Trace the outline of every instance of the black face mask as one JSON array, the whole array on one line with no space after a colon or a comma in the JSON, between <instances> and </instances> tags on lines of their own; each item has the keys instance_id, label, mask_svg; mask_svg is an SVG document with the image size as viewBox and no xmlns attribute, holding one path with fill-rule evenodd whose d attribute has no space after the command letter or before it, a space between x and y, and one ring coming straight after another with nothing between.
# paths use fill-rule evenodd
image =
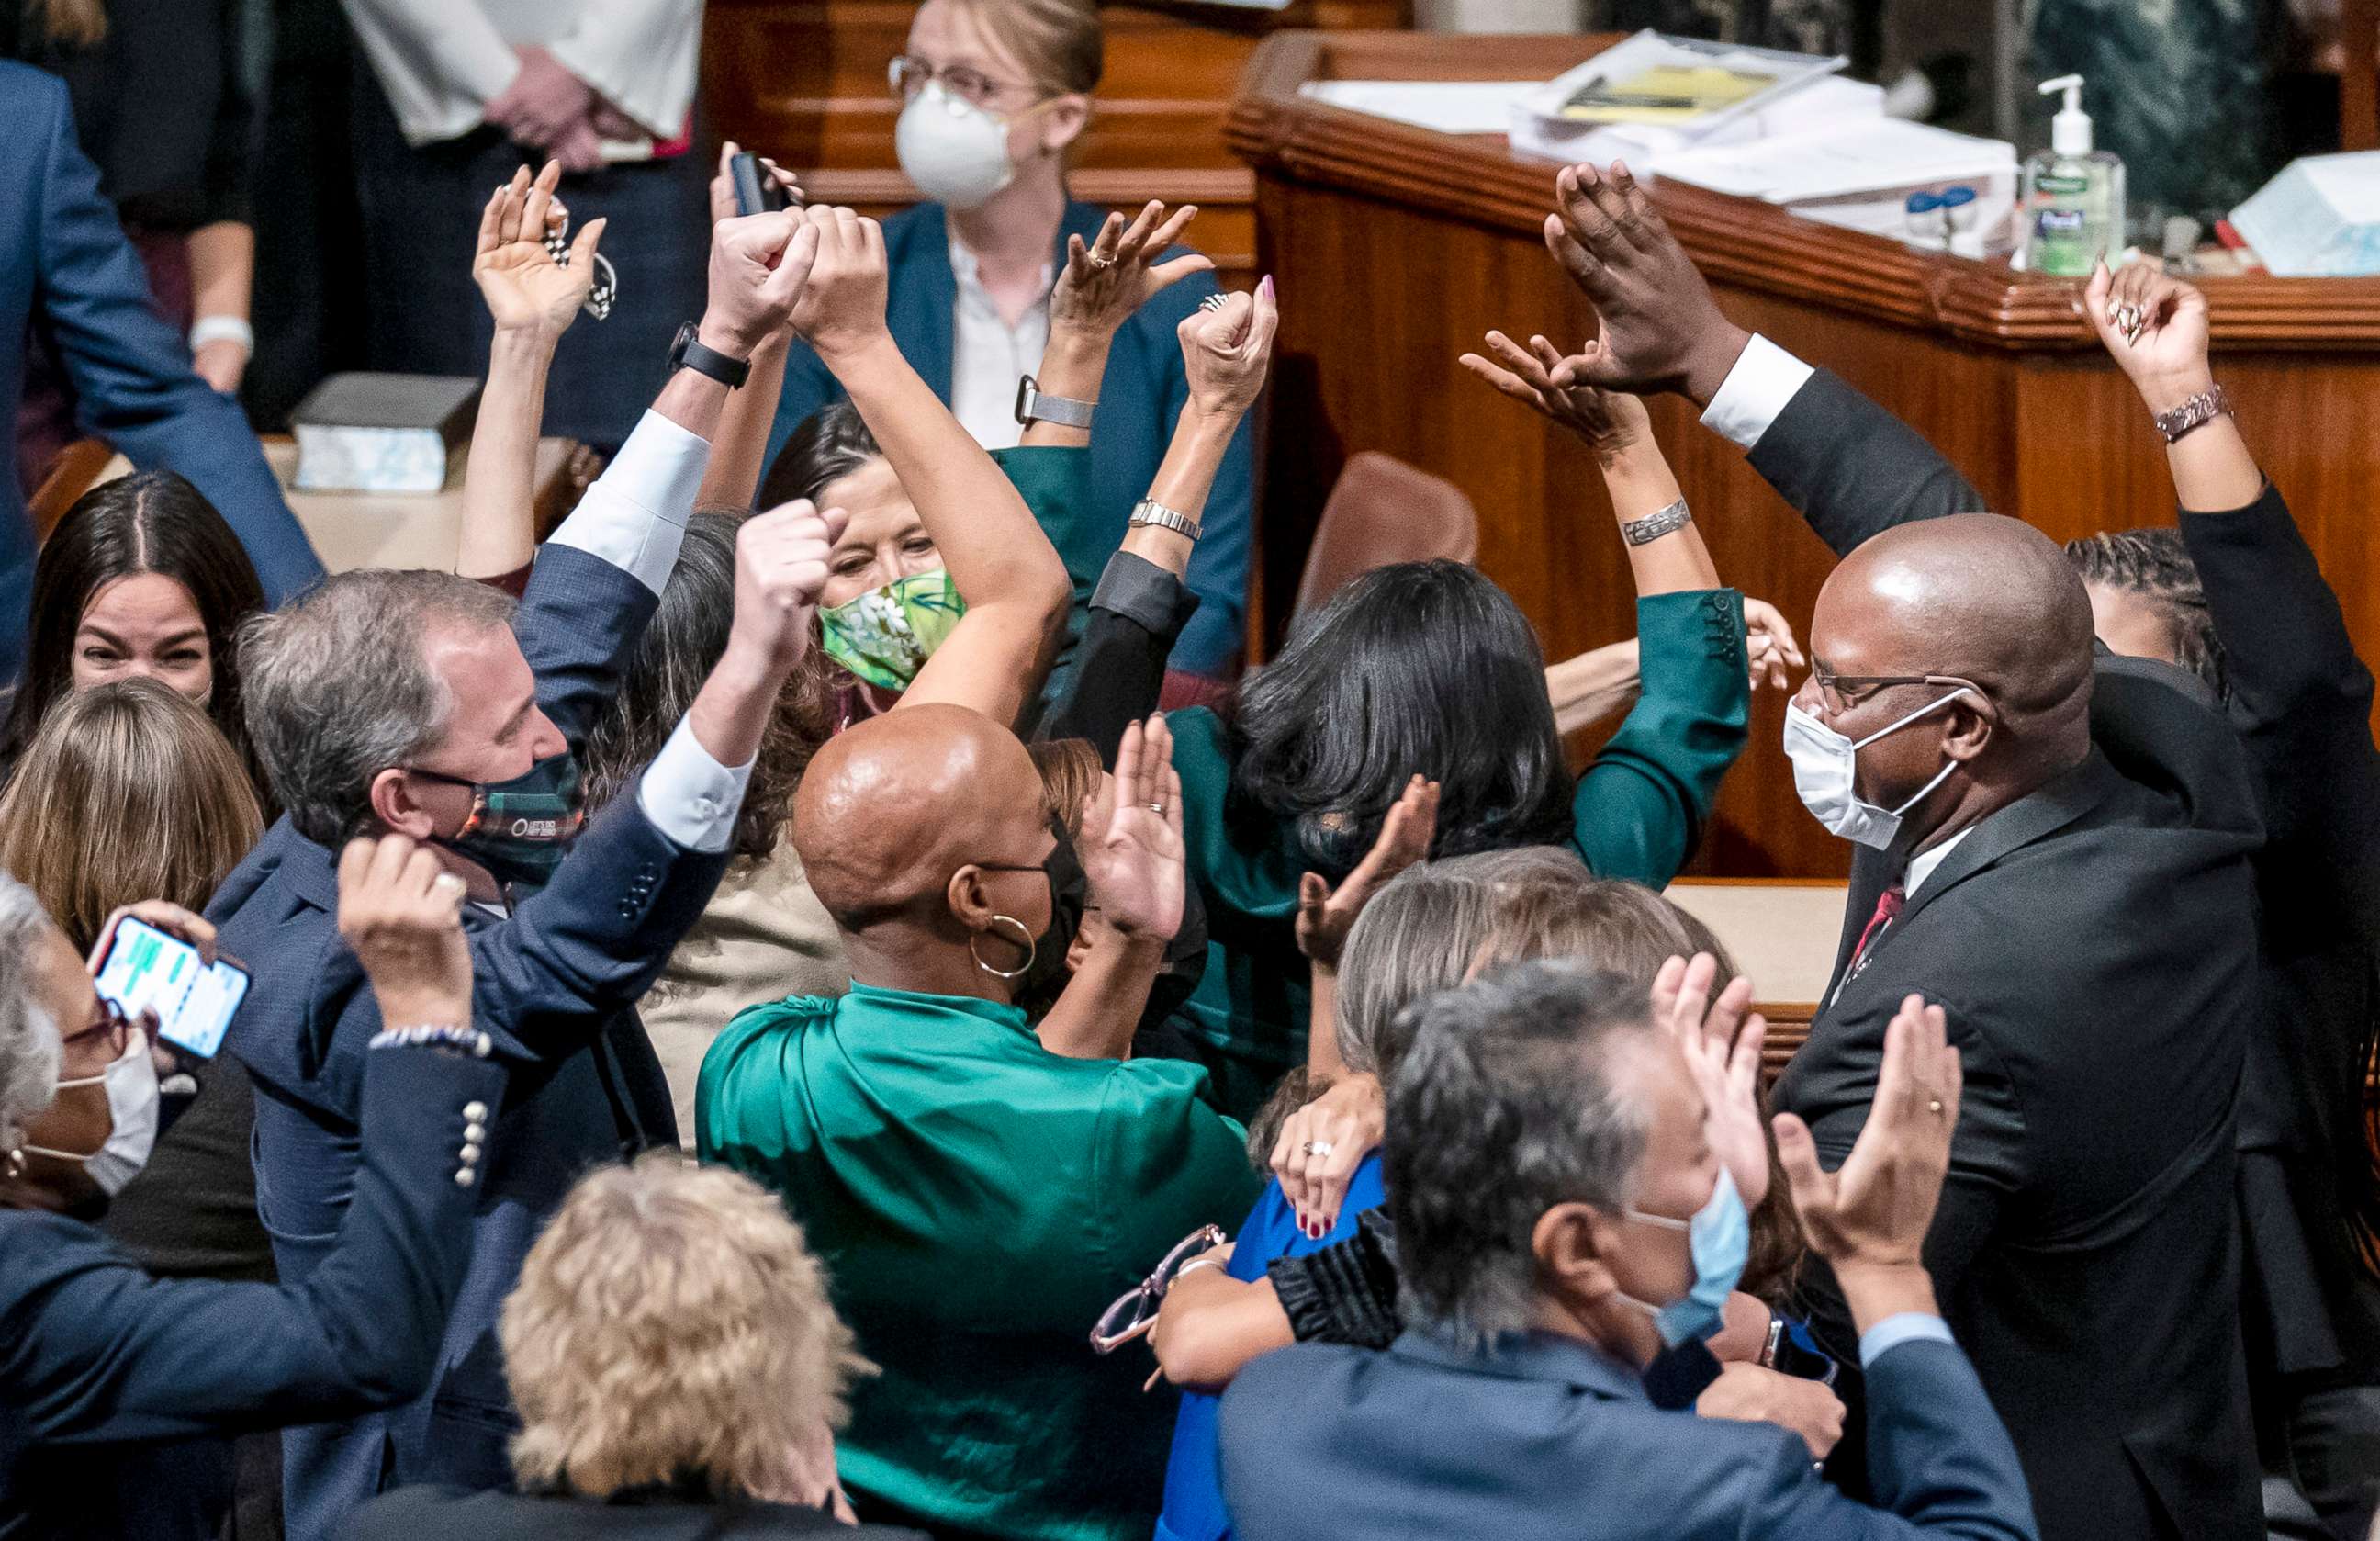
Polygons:
<instances>
[{"instance_id":1,"label":"black face mask","mask_svg":"<svg viewBox=\"0 0 2380 1541\"><path fill-rule=\"evenodd\" d=\"M474 807L460 831L451 837L431 836L430 842L475 863L508 888L532 891L545 886L586 821L585 802L579 767L568 751L537 761L522 775L502 783L479 783L441 772L408 767L408 773L472 788Z\"/></svg>"},{"instance_id":2,"label":"black face mask","mask_svg":"<svg viewBox=\"0 0 2380 1541\"><path fill-rule=\"evenodd\" d=\"M1051 919L1045 932L1031 940L1026 969L1014 979L1014 998L1021 1001L1050 993L1053 980L1062 984L1066 973L1065 959L1079 931L1087 902L1087 879L1071 839L1062 824L1053 819L1050 827L1055 842L1050 853L1037 868L996 863L977 863L983 870L1041 871L1050 888Z\"/></svg>"}]
</instances>

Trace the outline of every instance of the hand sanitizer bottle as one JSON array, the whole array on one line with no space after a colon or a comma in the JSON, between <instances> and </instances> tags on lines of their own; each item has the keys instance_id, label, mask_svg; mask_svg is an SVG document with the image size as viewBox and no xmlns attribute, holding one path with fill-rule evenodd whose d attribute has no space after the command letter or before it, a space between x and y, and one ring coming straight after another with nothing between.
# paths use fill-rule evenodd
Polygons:
<instances>
[{"instance_id":1,"label":"hand sanitizer bottle","mask_svg":"<svg viewBox=\"0 0 2380 1541\"><path fill-rule=\"evenodd\" d=\"M2086 277L2103 251L2111 256L2124 247L2125 175L2122 161L2112 152L2094 150L2092 119L2081 109L2082 75L2068 75L2041 83L2040 94L2064 91L2064 107L2052 117L2052 148L2031 156L2024 166L2028 220L2027 267L2057 276Z\"/></svg>"}]
</instances>

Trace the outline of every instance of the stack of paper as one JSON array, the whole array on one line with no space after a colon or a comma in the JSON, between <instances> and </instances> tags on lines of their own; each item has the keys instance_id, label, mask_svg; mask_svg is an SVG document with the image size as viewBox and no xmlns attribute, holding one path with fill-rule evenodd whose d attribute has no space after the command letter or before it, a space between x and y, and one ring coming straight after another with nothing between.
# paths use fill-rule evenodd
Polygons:
<instances>
[{"instance_id":1,"label":"stack of paper","mask_svg":"<svg viewBox=\"0 0 2380 1541\"><path fill-rule=\"evenodd\" d=\"M1764 132L1762 115L1791 101L1799 122L1809 121L1797 111L1815 103L1806 94L1822 82L1849 89L1829 94L1823 108L1829 116L1881 115L1881 88L1828 80L1848 60L1703 42L1648 31L1641 31L1553 80L1515 105L1508 132L1514 150L1566 162L1643 161L1657 153L1729 138L1757 138Z\"/></svg>"},{"instance_id":2,"label":"stack of paper","mask_svg":"<svg viewBox=\"0 0 2380 1541\"><path fill-rule=\"evenodd\" d=\"M2305 157L2294 162L2230 214L2230 223L2274 274L2290 276L2358 276L2380 273L2380 151Z\"/></svg>"},{"instance_id":3,"label":"stack of paper","mask_svg":"<svg viewBox=\"0 0 2380 1541\"><path fill-rule=\"evenodd\" d=\"M1806 217L1895 237L1902 236L1908 195L1964 187L1973 190L1973 238L1953 247L1976 257L1991 249L2014 203L2018 168L2013 146L1893 118L1860 123L1839 123L1742 144L1692 148L1655 157L1649 167L1655 176L1783 205Z\"/></svg>"},{"instance_id":4,"label":"stack of paper","mask_svg":"<svg viewBox=\"0 0 2380 1541\"><path fill-rule=\"evenodd\" d=\"M1516 103L1543 87L1543 81L1488 81L1330 80L1306 82L1300 90L1303 97L1448 134L1505 133Z\"/></svg>"}]
</instances>

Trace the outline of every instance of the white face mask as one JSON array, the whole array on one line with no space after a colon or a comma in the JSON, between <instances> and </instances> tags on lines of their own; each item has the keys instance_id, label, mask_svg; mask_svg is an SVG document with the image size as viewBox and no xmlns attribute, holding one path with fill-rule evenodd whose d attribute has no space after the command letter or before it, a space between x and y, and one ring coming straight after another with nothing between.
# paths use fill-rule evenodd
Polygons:
<instances>
[{"instance_id":1,"label":"white face mask","mask_svg":"<svg viewBox=\"0 0 2380 1541\"><path fill-rule=\"evenodd\" d=\"M963 211L978 207L1009 185L1016 173L1008 154L1008 121L946 91L939 80L930 80L906 103L896 121L896 156L903 171L926 197Z\"/></svg>"},{"instance_id":2,"label":"white face mask","mask_svg":"<svg viewBox=\"0 0 2380 1541\"><path fill-rule=\"evenodd\" d=\"M58 1082L59 1091L103 1084L112 1121L111 1132L99 1150L86 1154L27 1145L23 1151L81 1165L89 1178L110 1198L117 1195L147 1166L160 1122L160 1087L145 1035L138 1027L129 1030L127 1050L99 1075Z\"/></svg>"},{"instance_id":3,"label":"white face mask","mask_svg":"<svg viewBox=\"0 0 2380 1541\"><path fill-rule=\"evenodd\" d=\"M1791 763L1797 793L1812 815L1836 835L1880 851L1890 846L1899 831L1903 815L1934 790L1957 768L1957 760L1948 760L1933 779L1898 807L1888 810L1857 797L1855 790L1857 751L1937 710L1970 690L1963 686L1855 743L1788 701L1782 743Z\"/></svg>"}]
</instances>

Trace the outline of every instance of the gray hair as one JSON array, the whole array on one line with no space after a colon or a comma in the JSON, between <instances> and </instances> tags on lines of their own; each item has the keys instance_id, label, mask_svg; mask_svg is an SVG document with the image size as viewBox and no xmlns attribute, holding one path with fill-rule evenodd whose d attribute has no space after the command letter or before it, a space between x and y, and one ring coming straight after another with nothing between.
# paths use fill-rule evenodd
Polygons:
<instances>
[{"instance_id":1,"label":"gray hair","mask_svg":"<svg viewBox=\"0 0 2380 1541\"><path fill-rule=\"evenodd\" d=\"M301 835L333 846L366 827L371 781L382 770L412 761L443 738L455 703L447 683L428 664L424 645L434 629L488 630L510 625L513 601L491 586L451 574L415 570L367 569L333 576L286 609L253 617L242 626L239 638L248 735L277 797Z\"/></svg>"},{"instance_id":2,"label":"gray hair","mask_svg":"<svg viewBox=\"0 0 2380 1541\"><path fill-rule=\"evenodd\" d=\"M1538 1291L1533 1230L1548 1207L1574 1201L1616 1210L1629 1200L1650 1132L1648 1113L1614 1086L1615 1049L1652 1035L1647 995L1643 981L1557 961L1507 966L1413 1008L1413 1042L1390 1092L1385 1163L1403 1314L1473 1348L1532 1325Z\"/></svg>"},{"instance_id":3,"label":"gray hair","mask_svg":"<svg viewBox=\"0 0 2380 1541\"><path fill-rule=\"evenodd\" d=\"M10 875L0 871L0 1153L14 1150L23 1141L25 1124L47 1108L55 1098L62 1050L58 1024L35 992L34 975L40 942L52 923L34 892Z\"/></svg>"}]
</instances>

